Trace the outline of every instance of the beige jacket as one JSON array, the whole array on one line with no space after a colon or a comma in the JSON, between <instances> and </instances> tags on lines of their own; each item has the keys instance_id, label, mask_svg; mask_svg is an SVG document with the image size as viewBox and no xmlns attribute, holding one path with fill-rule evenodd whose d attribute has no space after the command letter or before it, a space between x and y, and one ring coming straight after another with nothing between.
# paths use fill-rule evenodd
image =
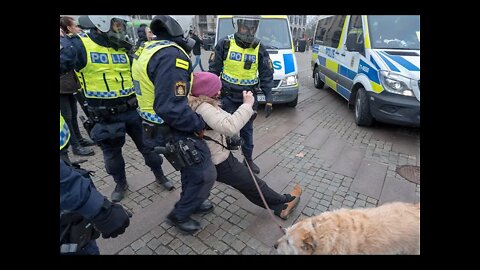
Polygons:
<instances>
[{"instance_id":1,"label":"beige jacket","mask_svg":"<svg viewBox=\"0 0 480 270\"><path fill-rule=\"evenodd\" d=\"M191 108L203 118L207 125L214 130L206 130L205 135L210 137L226 146L225 136L232 136L239 133L241 129L250 119L254 112L251 106L247 104L243 104L232 114L230 114L219 107L219 101L205 96L196 97L192 96L188 96L188 102ZM211 153L212 158L212 162L216 165L224 161L228 158L230 151L210 140L205 140L208 147Z\"/></svg>"}]
</instances>

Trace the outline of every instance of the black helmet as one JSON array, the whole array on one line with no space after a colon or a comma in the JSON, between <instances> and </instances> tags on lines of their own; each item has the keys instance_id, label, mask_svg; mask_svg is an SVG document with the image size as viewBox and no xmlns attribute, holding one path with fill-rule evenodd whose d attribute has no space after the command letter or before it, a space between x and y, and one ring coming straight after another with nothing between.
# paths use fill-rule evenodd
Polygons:
<instances>
[{"instance_id":1,"label":"black helmet","mask_svg":"<svg viewBox=\"0 0 480 270\"><path fill-rule=\"evenodd\" d=\"M183 29L179 22L174 18L170 16L166 15L156 15L153 19L150 25L150 28L153 34L160 38L165 38L171 40L175 42L185 50L188 54L192 49L196 41L188 36L188 32L183 30ZM165 35L172 37L170 38L166 37Z\"/></svg>"},{"instance_id":2,"label":"black helmet","mask_svg":"<svg viewBox=\"0 0 480 270\"><path fill-rule=\"evenodd\" d=\"M171 16L165 15L158 15L153 18L151 22L150 27L151 30L154 35L160 36L163 31L166 31L170 36L174 37L183 36L184 32L182 28L178 22L173 18Z\"/></svg>"}]
</instances>

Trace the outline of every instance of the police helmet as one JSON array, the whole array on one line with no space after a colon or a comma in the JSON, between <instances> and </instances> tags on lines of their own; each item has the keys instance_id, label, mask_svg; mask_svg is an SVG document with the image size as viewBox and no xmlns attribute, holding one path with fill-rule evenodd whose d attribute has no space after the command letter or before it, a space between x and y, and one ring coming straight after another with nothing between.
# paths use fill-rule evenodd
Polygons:
<instances>
[{"instance_id":1,"label":"police helmet","mask_svg":"<svg viewBox=\"0 0 480 270\"><path fill-rule=\"evenodd\" d=\"M257 15L237 15L232 18L232 23L234 28L236 32L237 37L242 41L250 44L254 41L256 32L258 28L258 27L261 17Z\"/></svg>"},{"instance_id":2,"label":"police helmet","mask_svg":"<svg viewBox=\"0 0 480 270\"><path fill-rule=\"evenodd\" d=\"M170 16L166 15L156 15L152 20L150 26L150 28L153 34L158 36L162 34L161 33L162 29L167 32L170 36L174 37L183 36L184 32L182 28L179 23L175 19Z\"/></svg>"},{"instance_id":3,"label":"police helmet","mask_svg":"<svg viewBox=\"0 0 480 270\"><path fill-rule=\"evenodd\" d=\"M132 45L127 39L126 23L131 20L127 16L119 15L87 15L92 24L101 32L106 35L110 42L116 46L125 48L130 49Z\"/></svg>"},{"instance_id":4,"label":"police helmet","mask_svg":"<svg viewBox=\"0 0 480 270\"><path fill-rule=\"evenodd\" d=\"M93 23L88 17L87 15L83 15L78 17L78 24L77 24L80 28L85 29L93 29L97 27L93 24Z\"/></svg>"},{"instance_id":5,"label":"police helmet","mask_svg":"<svg viewBox=\"0 0 480 270\"><path fill-rule=\"evenodd\" d=\"M183 48L189 53L195 44L195 40L188 36L188 29L185 29L185 31L177 20L171 16L167 15L156 15L152 20L150 26L152 33L156 36L163 36L165 33L174 38L181 37L183 44L179 44Z\"/></svg>"},{"instance_id":6,"label":"police helmet","mask_svg":"<svg viewBox=\"0 0 480 270\"><path fill-rule=\"evenodd\" d=\"M95 27L101 31L101 32L106 33L110 31L113 22L111 21L118 21L122 22L123 20L124 23L131 20L127 17L129 16L119 15L88 15L88 17Z\"/></svg>"}]
</instances>

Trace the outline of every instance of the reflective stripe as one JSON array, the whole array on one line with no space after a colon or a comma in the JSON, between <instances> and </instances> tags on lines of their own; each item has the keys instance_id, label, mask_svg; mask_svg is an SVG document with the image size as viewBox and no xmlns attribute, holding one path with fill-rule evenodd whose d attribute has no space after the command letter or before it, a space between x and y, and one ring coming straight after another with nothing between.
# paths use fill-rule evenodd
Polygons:
<instances>
[{"instance_id":1,"label":"reflective stripe","mask_svg":"<svg viewBox=\"0 0 480 270\"><path fill-rule=\"evenodd\" d=\"M60 131L60 150L64 148L66 144L67 144L70 137L70 133L68 127L68 125L64 122Z\"/></svg>"},{"instance_id":2,"label":"reflective stripe","mask_svg":"<svg viewBox=\"0 0 480 270\"><path fill-rule=\"evenodd\" d=\"M85 95L88 97L97 97L106 98L117 97L117 93L112 91L108 92L100 91L87 91L89 90L85 91ZM119 96L121 97L130 95L135 92L134 88L128 88L130 89L119 90Z\"/></svg>"},{"instance_id":3,"label":"reflective stripe","mask_svg":"<svg viewBox=\"0 0 480 270\"><path fill-rule=\"evenodd\" d=\"M140 111L138 108L137 111L142 118L148 121L155 123L160 124L164 123L164 120L156 114L148 113L149 112Z\"/></svg>"},{"instance_id":4,"label":"reflective stripe","mask_svg":"<svg viewBox=\"0 0 480 270\"><path fill-rule=\"evenodd\" d=\"M190 64L186 61L178 58L176 58L176 67L184 69L188 71L189 65Z\"/></svg>"},{"instance_id":5,"label":"reflective stripe","mask_svg":"<svg viewBox=\"0 0 480 270\"><path fill-rule=\"evenodd\" d=\"M233 78L229 76L224 73L222 73L221 76L221 78L228 82L233 83L237 83L238 81L238 79L234 78Z\"/></svg>"}]
</instances>

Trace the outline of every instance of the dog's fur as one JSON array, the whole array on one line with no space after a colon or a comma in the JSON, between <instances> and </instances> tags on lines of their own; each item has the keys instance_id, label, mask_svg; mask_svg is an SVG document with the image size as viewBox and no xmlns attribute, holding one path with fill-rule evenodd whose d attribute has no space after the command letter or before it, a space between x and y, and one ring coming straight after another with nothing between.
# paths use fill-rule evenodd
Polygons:
<instances>
[{"instance_id":1,"label":"dog's fur","mask_svg":"<svg viewBox=\"0 0 480 270\"><path fill-rule=\"evenodd\" d=\"M296 254L300 255L313 254L420 254L420 203L415 204L398 202L393 202L374 208L350 209L341 209L330 212L325 212L317 216L305 219L295 224L286 230L286 234L278 240L275 246L280 254Z\"/></svg>"}]
</instances>

